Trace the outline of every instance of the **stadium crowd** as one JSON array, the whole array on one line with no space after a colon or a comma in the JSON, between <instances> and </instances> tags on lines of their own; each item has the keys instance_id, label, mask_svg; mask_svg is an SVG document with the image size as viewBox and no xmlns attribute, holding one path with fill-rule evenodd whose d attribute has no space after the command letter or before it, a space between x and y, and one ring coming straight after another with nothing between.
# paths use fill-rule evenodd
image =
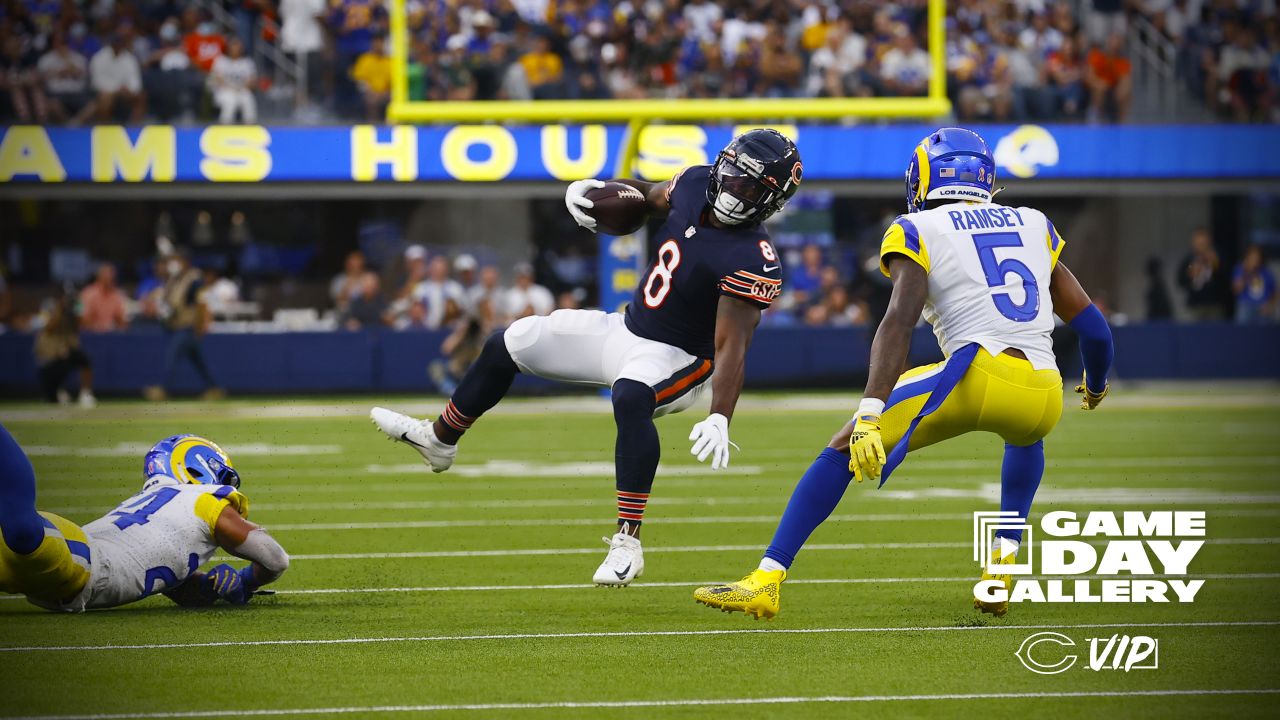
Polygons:
<instances>
[{"instance_id":1,"label":"stadium crowd","mask_svg":"<svg viewBox=\"0 0 1280 720\"><path fill-rule=\"evenodd\" d=\"M51 401L70 402L66 382L77 377L81 404L94 405L91 361L80 348L80 332L107 333L148 326L164 330L167 340L162 373L144 394L151 399L164 399L180 365L189 364L201 379L208 399L223 396L201 349L200 338L208 332L253 330L244 320L261 330L404 331L445 331L441 358L427 369L439 390L448 394L479 351L484 338L522 316L548 314L558 308L592 307L594 290L560 275L555 262L517 263L505 273L496 264L481 264L470 252L429 251L423 245L409 244L375 265L359 249L348 252L339 271L327 284L327 301L323 308L283 308L269 321L255 303L242 301L245 283L214 268L193 266L189 254L160 242L161 250L147 273L125 289L117 280L117 265L103 261L83 286L68 285L32 316L16 315L12 295L0 273L0 333L10 328L37 332L35 348L44 395ZM1178 312L1160 258L1152 257L1148 266L1144 319L1207 322L1232 319L1241 325L1277 321L1277 278L1259 245L1247 247L1233 268L1221 261L1208 229L1192 231L1188 249L1171 276L1184 299ZM863 261L837 247L806 244L786 252L784 292L764 316L764 323L776 326L870 326L883 312L889 288L878 271L874 252ZM311 318L300 327L283 318L298 312Z\"/></svg>"},{"instance_id":2,"label":"stadium crowd","mask_svg":"<svg viewBox=\"0 0 1280 720\"><path fill-rule=\"evenodd\" d=\"M407 0L410 97L415 100L907 96L924 94L931 68L925 46L927 0L688 0ZM177 0L3 0L0 4L0 121L78 124L93 121L256 122L260 97L277 90L289 97L276 121L381 120L389 95L391 68L385 37L389 20L384 0L218 0L204 4ZM1124 121L1132 97L1131 18L1146 17L1177 50L1178 75L1207 107L1232 120L1277 121L1274 89L1280 81L1280 27L1272 3L1260 0L960 0L948 3L947 61L948 85L959 119Z\"/></svg>"}]
</instances>

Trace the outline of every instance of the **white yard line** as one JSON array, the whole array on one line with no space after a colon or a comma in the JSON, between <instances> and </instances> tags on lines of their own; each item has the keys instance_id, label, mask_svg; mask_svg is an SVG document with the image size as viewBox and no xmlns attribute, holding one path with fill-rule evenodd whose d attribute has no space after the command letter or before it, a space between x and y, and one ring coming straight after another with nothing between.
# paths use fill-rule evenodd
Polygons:
<instances>
[{"instance_id":1,"label":"white yard line","mask_svg":"<svg viewBox=\"0 0 1280 720\"><path fill-rule=\"evenodd\" d=\"M1271 695L1280 693L1280 689L1259 688L1255 689L1187 689L1165 690L1028 692L837 696L792 696L725 698L702 698L658 700L557 701L529 703L493 703L276 708L204 710L21 716L6 716L0 720L142 720L146 719L350 714L367 715L401 713L556 709L606 709L821 704L876 703L983 700L1122 698L1140 698Z\"/></svg>"},{"instance_id":2,"label":"white yard line","mask_svg":"<svg viewBox=\"0 0 1280 720\"><path fill-rule=\"evenodd\" d=\"M367 594L390 593L451 592L475 592L577 590L581 589L596 590L598 586L587 583L572 584L447 586L431 587L371 588L324 588L277 591L281 595L315 595L356 593ZM894 584L974 582L974 576L958 577L939 577L829 578L788 580L788 585L819 585ZM1280 573L1223 573L1225 574L1194 575L1194 579L1215 580L1261 580L1280 579ZM704 580L681 582L655 582L633 583L629 588L646 588L695 587L716 584L724 581ZM1181 576L1152 575L1145 578L1185 577ZM1029 579L1055 579L1042 576L1028 576Z\"/></svg>"},{"instance_id":3,"label":"white yard line","mask_svg":"<svg viewBox=\"0 0 1280 720\"><path fill-rule=\"evenodd\" d=\"M550 591L561 590L597 590L598 586L588 583L551 584L375 587L288 589L273 590L279 595L376 594L455 592ZM974 582L973 576L953 577L883 577L790 579L788 585L825 585L894 584ZM1280 579L1280 573L1219 573L1215 574L1194 574L1193 579L1239 581ZM681 587L686 588L722 583L718 580L651 582L631 583L631 589ZM1034 580L1055 579L1079 579L1074 577L1032 575L1025 578ZM2 595L0 601L17 601L26 599L18 595ZM1143 575L1138 577L1155 579L1186 576L1162 575Z\"/></svg>"},{"instance_id":4,"label":"white yard line","mask_svg":"<svg viewBox=\"0 0 1280 720\"><path fill-rule=\"evenodd\" d=\"M456 550L307 554L290 554L290 560L339 560L495 557L548 556L593 554L602 552L602 548L527 548L480 550ZM803 548L807 551L892 550L911 550L971 548L970 542L888 542L880 543L808 544ZM759 551L763 548L759 544L745 545L660 546L645 547L646 553L694 553L752 551ZM1279 537L1208 539L1209 545L1270 545L1280 543ZM215 557L216 561L235 561L230 557ZM1103 545L1108 541L1100 540L1090 544Z\"/></svg>"},{"instance_id":5,"label":"white yard line","mask_svg":"<svg viewBox=\"0 0 1280 720\"><path fill-rule=\"evenodd\" d=\"M761 634L800 635L880 633L971 632L1010 630L1139 628L1212 628L1280 626L1280 621L1261 620L1255 621L1153 622L1072 624L1068 625L1018 625L800 628L769 629L752 627L733 629L649 631L609 631L553 633L522 633L471 635L334 638L328 639L294 638L289 639L109 645L21 646L0 647L0 653L189 649L194 648L315 645L355 645L360 644L535 640L586 638L616 638L715 636Z\"/></svg>"}]
</instances>

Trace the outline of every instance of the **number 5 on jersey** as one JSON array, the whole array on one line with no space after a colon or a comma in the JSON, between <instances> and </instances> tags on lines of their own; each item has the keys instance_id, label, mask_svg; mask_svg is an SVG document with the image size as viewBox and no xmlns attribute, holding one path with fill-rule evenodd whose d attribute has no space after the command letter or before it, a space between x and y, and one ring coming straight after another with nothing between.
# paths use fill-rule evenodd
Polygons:
<instances>
[{"instance_id":1,"label":"number 5 on jersey","mask_svg":"<svg viewBox=\"0 0 1280 720\"><path fill-rule=\"evenodd\" d=\"M1025 263L1013 258L997 260L995 253L996 248L1024 248L1021 236L1015 232L974 233L973 240L989 288L1004 288L1009 275L1016 275L1022 282L1025 295L1022 303L1016 303L1009 293L992 293L992 299L996 307L1003 316L1016 322L1029 322L1038 316L1040 305L1040 294L1036 279L1032 271Z\"/></svg>"}]
</instances>

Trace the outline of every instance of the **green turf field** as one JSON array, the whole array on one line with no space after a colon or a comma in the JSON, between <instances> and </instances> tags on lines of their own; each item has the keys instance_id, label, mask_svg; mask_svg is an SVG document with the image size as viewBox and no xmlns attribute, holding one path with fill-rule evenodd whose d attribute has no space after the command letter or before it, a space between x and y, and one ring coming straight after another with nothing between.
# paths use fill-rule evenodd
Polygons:
<instances>
[{"instance_id":1,"label":"green turf field","mask_svg":"<svg viewBox=\"0 0 1280 720\"><path fill-rule=\"evenodd\" d=\"M295 557L276 594L242 609L181 610L159 596L125 608L70 616L49 615L13 598L0 600L2 716L228 717L393 712L401 716L626 718L691 717L729 712L741 717L1229 717L1273 716L1280 699L1280 527L1280 391L1274 386L1166 386L1116 393L1094 414L1069 409L1048 443L1049 467L1036 510L1206 510L1210 541L1190 568L1207 582L1193 605L1018 605L1002 620L979 617L968 603L977 569L971 558L969 512L997 507L1001 444L993 437L971 436L914 454L883 490L855 485L794 566L779 618L768 624L694 605L690 591L701 582L738 578L754 566L797 477L857 402L849 395L751 395L732 424L741 449L728 472L714 474L690 458L685 438L699 411L660 420L665 454L645 523L646 574L630 589L608 590L589 586L614 515L611 419L595 400L516 401L480 422L464 442L455 470L432 476L408 449L385 441L363 415L373 400L276 400L213 405L108 403L91 412L0 405L0 417L33 456L42 508L87 523L139 488L142 452L161 436L186 431L213 437L236 459L255 520L270 528ZM1087 655L1086 639L1119 633L1159 639L1160 668L1128 672L1073 670L1047 677L1027 671L1013 655L1025 637L1044 628L1064 633ZM377 400L393 407L427 413L436 402Z\"/></svg>"}]
</instances>

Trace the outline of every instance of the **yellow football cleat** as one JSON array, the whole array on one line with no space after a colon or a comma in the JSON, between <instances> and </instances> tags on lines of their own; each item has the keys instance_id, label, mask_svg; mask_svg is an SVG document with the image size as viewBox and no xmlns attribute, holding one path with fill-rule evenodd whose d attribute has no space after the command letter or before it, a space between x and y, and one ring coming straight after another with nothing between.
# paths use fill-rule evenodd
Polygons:
<instances>
[{"instance_id":1,"label":"yellow football cleat","mask_svg":"<svg viewBox=\"0 0 1280 720\"><path fill-rule=\"evenodd\" d=\"M1008 612L1009 604L1007 600L999 602L983 602L974 596L973 601L974 608L984 613L989 613L997 617L1002 617ZM1003 584L1007 592L1012 592L1012 574L993 575L985 568L980 580L998 580ZM992 550L991 564L1007 565L1016 563L1016 551L1000 556L998 550Z\"/></svg>"},{"instance_id":2,"label":"yellow football cleat","mask_svg":"<svg viewBox=\"0 0 1280 720\"><path fill-rule=\"evenodd\" d=\"M763 618L771 619L778 614L780 607L780 586L786 577L786 570L766 571L757 569L736 583L697 588L693 594L696 602L727 612L742 612L757 619Z\"/></svg>"}]
</instances>

